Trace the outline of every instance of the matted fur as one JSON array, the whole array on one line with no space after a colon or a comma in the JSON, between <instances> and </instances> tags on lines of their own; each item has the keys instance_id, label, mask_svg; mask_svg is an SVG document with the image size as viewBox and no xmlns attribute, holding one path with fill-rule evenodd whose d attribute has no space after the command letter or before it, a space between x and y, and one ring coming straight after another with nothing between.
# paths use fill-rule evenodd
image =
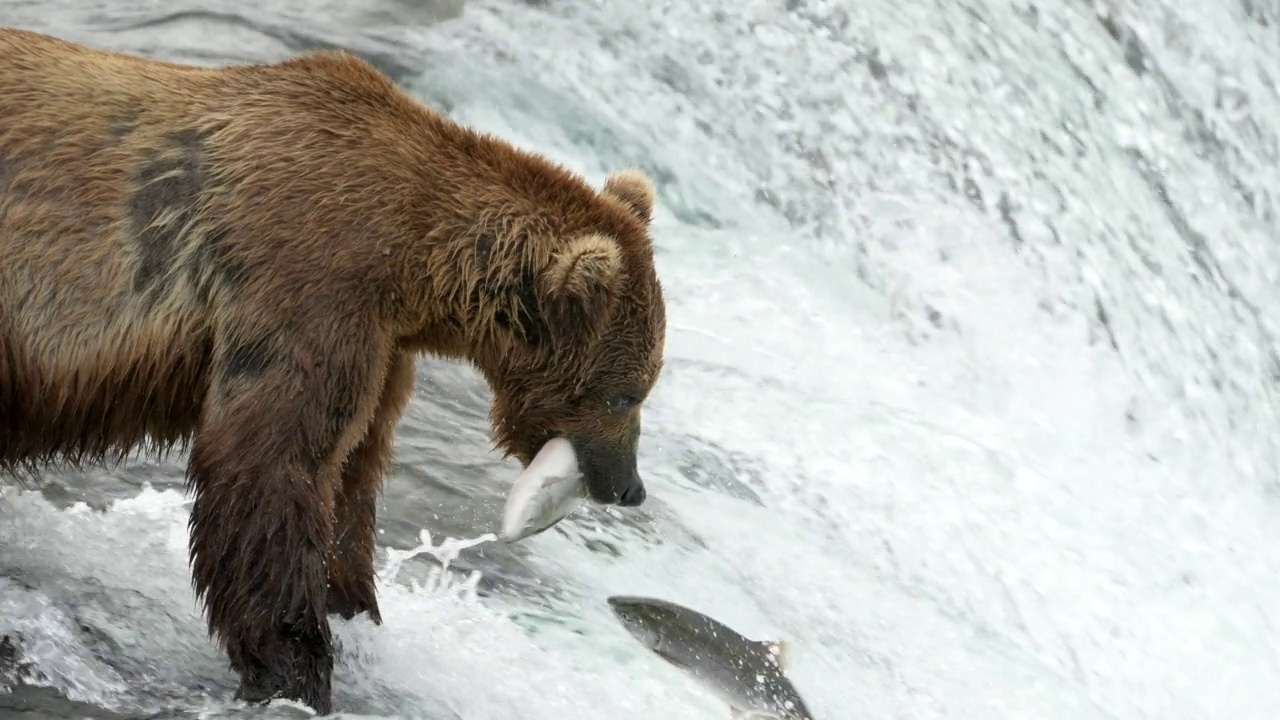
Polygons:
<instances>
[{"instance_id":1,"label":"matted fur","mask_svg":"<svg viewBox=\"0 0 1280 720\"><path fill-rule=\"evenodd\" d=\"M600 501L637 505L644 497L636 465L640 406L662 366L665 309L647 228L655 193L639 172L616 173L599 192L554 163L444 119L404 93L365 62L342 52L316 52L274 64L207 69L102 52L29 31L0 29L0 470L36 470L57 461L75 464L118 460L135 447L161 452L190 442L187 480L194 493L190 545L193 582L215 636L242 677L238 698L288 697L329 713L332 661L327 613L368 613L380 623L372 568L377 495L392 452L394 429L412 392L414 355L426 352L474 363L494 389L492 428L499 449L527 464L548 437L567 435L578 449L592 493Z\"/></svg>"}]
</instances>

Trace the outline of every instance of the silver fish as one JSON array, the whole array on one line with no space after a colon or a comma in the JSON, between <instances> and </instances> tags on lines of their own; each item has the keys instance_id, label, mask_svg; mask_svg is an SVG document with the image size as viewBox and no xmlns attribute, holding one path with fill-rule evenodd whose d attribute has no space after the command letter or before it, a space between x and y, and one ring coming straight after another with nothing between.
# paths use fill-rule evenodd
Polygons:
<instances>
[{"instance_id":1,"label":"silver fish","mask_svg":"<svg viewBox=\"0 0 1280 720\"><path fill-rule=\"evenodd\" d=\"M606 601L628 632L661 658L690 674L730 707L730 716L735 719L814 720L797 690L785 674L788 647L785 643L750 640L723 624L692 609L665 600L632 596L611 596Z\"/></svg>"},{"instance_id":2,"label":"silver fish","mask_svg":"<svg viewBox=\"0 0 1280 720\"><path fill-rule=\"evenodd\" d=\"M535 535L553 526L580 506L587 497L586 486L579 468L575 450L566 438L556 437L545 443L531 462L514 482L506 500L501 531L498 536L502 541L510 543Z\"/></svg>"}]
</instances>

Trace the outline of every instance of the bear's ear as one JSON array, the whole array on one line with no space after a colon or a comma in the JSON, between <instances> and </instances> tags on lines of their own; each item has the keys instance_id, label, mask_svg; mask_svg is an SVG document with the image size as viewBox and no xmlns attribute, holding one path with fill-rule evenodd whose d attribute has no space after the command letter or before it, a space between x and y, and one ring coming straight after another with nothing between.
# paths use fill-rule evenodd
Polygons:
<instances>
[{"instance_id":1,"label":"bear's ear","mask_svg":"<svg viewBox=\"0 0 1280 720\"><path fill-rule=\"evenodd\" d=\"M602 234L589 234L575 239L554 253L542 279L542 296L540 302L546 322L554 337L564 339L592 338L603 327L609 313L617 281L622 269L621 251L616 241Z\"/></svg>"},{"instance_id":2,"label":"bear's ear","mask_svg":"<svg viewBox=\"0 0 1280 720\"><path fill-rule=\"evenodd\" d=\"M603 193L623 203L647 224L651 219L656 196L656 192L649 178L641 170L629 169L616 172L608 176L605 183Z\"/></svg>"}]
</instances>

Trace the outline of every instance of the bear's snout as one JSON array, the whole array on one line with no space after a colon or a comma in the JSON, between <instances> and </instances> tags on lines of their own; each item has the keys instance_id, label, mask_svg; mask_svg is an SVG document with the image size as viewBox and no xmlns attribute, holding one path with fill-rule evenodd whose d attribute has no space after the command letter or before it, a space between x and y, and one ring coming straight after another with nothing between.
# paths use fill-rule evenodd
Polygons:
<instances>
[{"instance_id":1,"label":"bear's snout","mask_svg":"<svg viewBox=\"0 0 1280 720\"><path fill-rule=\"evenodd\" d=\"M625 487L618 501L618 505L626 507L636 507L641 505L646 498L646 491L642 482L636 477Z\"/></svg>"},{"instance_id":2,"label":"bear's snout","mask_svg":"<svg viewBox=\"0 0 1280 720\"><path fill-rule=\"evenodd\" d=\"M646 500L647 493L643 482L634 468L627 472L611 472L605 468L588 466L585 478L591 498L599 503L624 507L638 507Z\"/></svg>"},{"instance_id":3,"label":"bear's snout","mask_svg":"<svg viewBox=\"0 0 1280 720\"><path fill-rule=\"evenodd\" d=\"M637 507L645 501L647 494L637 467L637 457L634 448L616 446L611 443L584 439L571 439L578 456L586 486L592 500L601 504L628 507Z\"/></svg>"}]
</instances>

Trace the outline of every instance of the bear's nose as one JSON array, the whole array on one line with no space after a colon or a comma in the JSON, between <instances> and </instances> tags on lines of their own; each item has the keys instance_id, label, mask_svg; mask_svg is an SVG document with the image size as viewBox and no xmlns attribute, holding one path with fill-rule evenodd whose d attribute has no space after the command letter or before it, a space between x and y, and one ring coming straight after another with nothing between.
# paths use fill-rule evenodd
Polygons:
<instances>
[{"instance_id":1,"label":"bear's nose","mask_svg":"<svg viewBox=\"0 0 1280 720\"><path fill-rule=\"evenodd\" d=\"M646 498L646 492L642 483L638 481L632 481L623 491L619 499L618 504L625 507L635 507L641 505Z\"/></svg>"}]
</instances>

